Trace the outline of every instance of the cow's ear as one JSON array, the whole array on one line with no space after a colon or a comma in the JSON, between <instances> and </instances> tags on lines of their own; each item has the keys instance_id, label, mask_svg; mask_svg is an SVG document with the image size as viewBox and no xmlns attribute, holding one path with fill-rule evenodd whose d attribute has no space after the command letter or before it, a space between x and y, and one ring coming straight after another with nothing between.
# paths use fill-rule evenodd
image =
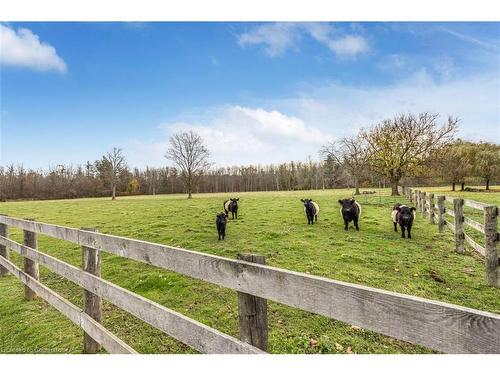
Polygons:
<instances>
[{"instance_id":1,"label":"cow's ear","mask_svg":"<svg viewBox=\"0 0 500 375\"><path fill-rule=\"evenodd\" d=\"M396 209L398 212L402 209L401 208L400 206L397 206Z\"/></svg>"},{"instance_id":2,"label":"cow's ear","mask_svg":"<svg viewBox=\"0 0 500 375\"><path fill-rule=\"evenodd\" d=\"M415 207L411 207L412 212L413 211L416 211L416 208Z\"/></svg>"},{"instance_id":3,"label":"cow's ear","mask_svg":"<svg viewBox=\"0 0 500 375\"><path fill-rule=\"evenodd\" d=\"M351 203L354 203L355 201L355 199L351 199Z\"/></svg>"},{"instance_id":4,"label":"cow's ear","mask_svg":"<svg viewBox=\"0 0 500 375\"><path fill-rule=\"evenodd\" d=\"M236 201L239 201L239 198L236 198Z\"/></svg>"},{"instance_id":5,"label":"cow's ear","mask_svg":"<svg viewBox=\"0 0 500 375\"><path fill-rule=\"evenodd\" d=\"M342 204L342 200L339 199L338 201L341 205Z\"/></svg>"},{"instance_id":6,"label":"cow's ear","mask_svg":"<svg viewBox=\"0 0 500 375\"><path fill-rule=\"evenodd\" d=\"M304 202L304 199L301 199L301 202Z\"/></svg>"}]
</instances>

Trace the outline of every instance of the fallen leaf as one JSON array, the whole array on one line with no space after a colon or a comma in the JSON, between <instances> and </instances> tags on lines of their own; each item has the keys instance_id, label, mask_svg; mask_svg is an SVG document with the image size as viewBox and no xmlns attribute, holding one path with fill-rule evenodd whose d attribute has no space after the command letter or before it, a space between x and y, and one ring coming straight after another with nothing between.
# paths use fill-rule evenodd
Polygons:
<instances>
[{"instance_id":1,"label":"fallen leaf","mask_svg":"<svg viewBox=\"0 0 500 375\"><path fill-rule=\"evenodd\" d=\"M353 354L352 348L349 346L348 348L347 346L346 353L349 354Z\"/></svg>"},{"instance_id":2,"label":"fallen leaf","mask_svg":"<svg viewBox=\"0 0 500 375\"><path fill-rule=\"evenodd\" d=\"M355 330L359 330L363 331L364 330L360 327L353 325L351 325L351 328Z\"/></svg>"},{"instance_id":3,"label":"fallen leaf","mask_svg":"<svg viewBox=\"0 0 500 375\"><path fill-rule=\"evenodd\" d=\"M336 350L339 351L343 351L343 346L338 343L335 343Z\"/></svg>"},{"instance_id":4,"label":"fallen leaf","mask_svg":"<svg viewBox=\"0 0 500 375\"><path fill-rule=\"evenodd\" d=\"M310 346L313 348L317 347L318 343L318 341L312 338L310 340Z\"/></svg>"},{"instance_id":5,"label":"fallen leaf","mask_svg":"<svg viewBox=\"0 0 500 375\"><path fill-rule=\"evenodd\" d=\"M395 273L396 272L399 272L399 269L398 268L394 268Z\"/></svg>"},{"instance_id":6,"label":"fallen leaf","mask_svg":"<svg viewBox=\"0 0 500 375\"><path fill-rule=\"evenodd\" d=\"M416 273L412 276L416 277L420 276Z\"/></svg>"}]
</instances>

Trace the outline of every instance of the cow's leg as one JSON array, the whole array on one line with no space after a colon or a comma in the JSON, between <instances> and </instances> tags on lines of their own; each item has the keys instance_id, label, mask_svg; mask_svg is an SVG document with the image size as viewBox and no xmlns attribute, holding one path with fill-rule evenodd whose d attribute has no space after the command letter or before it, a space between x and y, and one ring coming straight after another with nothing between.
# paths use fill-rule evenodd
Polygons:
<instances>
[{"instance_id":1,"label":"cow's leg","mask_svg":"<svg viewBox=\"0 0 500 375\"><path fill-rule=\"evenodd\" d=\"M359 219L355 218L353 220L356 230L359 231L358 220Z\"/></svg>"},{"instance_id":2,"label":"cow's leg","mask_svg":"<svg viewBox=\"0 0 500 375\"><path fill-rule=\"evenodd\" d=\"M344 219L344 230L346 230L347 232L348 228L348 220L346 219Z\"/></svg>"},{"instance_id":3,"label":"cow's leg","mask_svg":"<svg viewBox=\"0 0 500 375\"><path fill-rule=\"evenodd\" d=\"M316 223L318 218L316 214L315 216L315 222L316 220Z\"/></svg>"},{"instance_id":4,"label":"cow's leg","mask_svg":"<svg viewBox=\"0 0 500 375\"><path fill-rule=\"evenodd\" d=\"M235 216L236 220L238 217L238 213L239 212L235 211Z\"/></svg>"},{"instance_id":5,"label":"cow's leg","mask_svg":"<svg viewBox=\"0 0 500 375\"><path fill-rule=\"evenodd\" d=\"M397 232L397 223L394 222L393 225L394 223L394 231Z\"/></svg>"},{"instance_id":6,"label":"cow's leg","mask_svg":"<svg viewBox=\"0 0 500 375\"><path fill-rule=\"evenodd\" d=\"M402 225L400 225L402 234L402 238L405 238L405 227Z\"/></svg>"},{"instance_id":7,"label":"cow's leg","mask_svg":"<svg viewBox=\"0 0 500 375\"><path fill-rule=\"evenodd\" d=\"M408 237L407 235L408 239L409 239L413 238L411 236L411 225L412 224L408 225L407 229Z\"/></svg>"}]
</instances>

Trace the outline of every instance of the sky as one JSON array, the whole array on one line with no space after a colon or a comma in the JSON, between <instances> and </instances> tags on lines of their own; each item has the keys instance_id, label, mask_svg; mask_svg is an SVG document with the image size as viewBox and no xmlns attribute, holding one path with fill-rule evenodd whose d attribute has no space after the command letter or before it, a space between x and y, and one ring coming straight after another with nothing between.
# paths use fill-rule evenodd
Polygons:
<instances>
[{"instance_id":1,"label":"sky","mask_svg":"<svg viewBox=\"0 0 500 375\"><path fill-rule=\"evenodd\" d=\"M93 161L114 147L122 148L131 167L172 165L164 156L171 134L192 129L204 138L215 166L276 163L293 160L318 159L318 149L327 142L354 134L358 130L404 112L430 111L440 113L439 123L444 123L449 115L460 118L460 138L500 143L500 23L379 23L348 22L334 23L107 23L81 22L0 23L0 165L21 164L30 168L46 168L60 164L83 164L88 160Z\"/></svg>"}]
</instances>

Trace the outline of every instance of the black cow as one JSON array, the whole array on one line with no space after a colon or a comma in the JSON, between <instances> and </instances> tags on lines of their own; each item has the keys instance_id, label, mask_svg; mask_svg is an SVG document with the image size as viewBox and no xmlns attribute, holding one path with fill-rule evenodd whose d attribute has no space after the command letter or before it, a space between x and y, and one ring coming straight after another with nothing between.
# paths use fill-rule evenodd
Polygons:
<instances>
[{"instance_id":1,"label":"black cow","mask_svg":"<svg viewBox=\"0 0 500 375\"><path fill-rule=\"evenodd\" d=\"M218 240L221 240L221 236L223 241L225 237L226 224L227 222L227 216L225 213L221 212L222 213L217 214L216 219L216 225L218 233Z\"/></svg>"},{"instance_id":2,"label":"black cow","mask_svg":"<svg viewBox=\"0 0 500 375\"><path fill-rule=\"evenodd\" d=\"M405 228L408 234L408 238L411 239L411 231L412 225L416 215L415 210L416 212L416 207L409 207L402 204L398 203L393 206L393 210L391 215L394 227L394 231L398 232L397 231L397 224L399 224L401 229L402 234L402 238L405 238Z\"/></svg>"},{"instance_id":3,"label":"black cow","mask_svg":"<svg viewBox=\"0 0 500 375\"><path fill-rule=\"evenodd\" d=\"M306 216L308 220L308 224L314 224L314 220L315 221L317 222L319 211L319 205L311 199L301 199L301 200L304 204L304 210L306 214Z\"/></svg>"},{"instance_id":4,"label":"black cow","mask_svg":"<svg viewBox=\"0 0 500 375\"><path fill-rule=\"evenodd\" d=\"M238 208L238 204L239 198L231 198L231 199L224 202L224 209L227 216L230 211L232 214L232 219L237 219Z\"/></svg>"},{"instance_id":5,"label":"black cow","mask_svg":"<svg viewBox=\"0 0 500 375\"><path fill-rule=\"evenodd\" d=\"M344 229L348 231L348 224L352 221L356 229L359 230L358 222L361 215L362 210L360 204L354 199L343 199L337 201L341 204L340 212L344 221Z\"/></svg>"}]
</instances>

